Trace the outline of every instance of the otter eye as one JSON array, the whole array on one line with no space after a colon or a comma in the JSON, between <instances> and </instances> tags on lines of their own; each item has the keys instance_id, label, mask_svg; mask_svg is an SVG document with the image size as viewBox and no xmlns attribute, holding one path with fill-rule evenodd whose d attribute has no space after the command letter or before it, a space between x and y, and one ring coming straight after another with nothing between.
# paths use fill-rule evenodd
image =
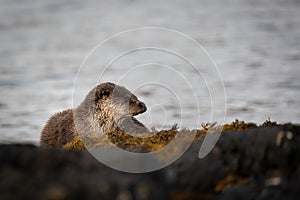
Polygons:
<instances>
[{"instance_id":1,"label":"otter eye","mask_svg":"<svg viewBox=\"0 0 300 200\"><path fill-rule=\"evenodd\" d=\"M130 103L134 103L138 102L138 99L133 95L131 95L130 99L129 97L130 101L129 99Z\"/></svg>"}]
</instances>

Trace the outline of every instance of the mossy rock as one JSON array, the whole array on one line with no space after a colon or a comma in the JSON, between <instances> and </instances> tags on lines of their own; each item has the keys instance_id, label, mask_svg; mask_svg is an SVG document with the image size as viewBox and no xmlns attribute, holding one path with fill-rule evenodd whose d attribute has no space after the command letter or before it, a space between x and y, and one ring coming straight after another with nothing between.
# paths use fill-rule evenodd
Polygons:
<instances>
[{"instance_id":1,"label":"mossy rock","mask_svg":"<svg viewBox=\"0 0 300 200\"><path fill-rule=\"evenodd\" d=\"M240 121L236 119L236 120L231 123L217 126L217 122L211 123L212 122L202 123L202 129L198 130L191 130L193 131L187 129L179 131L177 126L175 125L168 130L156 131L155 130L150 132L144 133L143 138L136 134L127 133L118 128L116 131L107 133L107 138L110 143L111 144L107 144L107 140L95 140L92 138L84 139L84 143L78 135L74 140L64 145L62 149L71 150L83 150L87 147L103 147L107 146L114 145L128 151L137 152L152 152L161 149L168 144L178 134L185 134L195 136L194 140L203 140L204 138L209 132L220 131L225 132L234 130L235 131L244 131L252 128L256 128L262 126L275 126L278 124L275 122L271 122L270 119L266 120L263 124L259 126L256 123Z\"/></svg>"}]
</instances>

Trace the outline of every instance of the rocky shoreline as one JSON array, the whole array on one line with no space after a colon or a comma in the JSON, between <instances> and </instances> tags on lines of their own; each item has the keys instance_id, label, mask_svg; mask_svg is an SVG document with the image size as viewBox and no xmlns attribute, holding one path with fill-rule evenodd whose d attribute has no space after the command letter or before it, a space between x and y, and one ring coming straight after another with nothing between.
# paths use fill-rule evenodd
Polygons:
<instances>
[{"instance_id":1,"label":"rocky shoreline","mask_svg":"<svg viewBox=\"0 0 300 200\"><path fill-rule=\"evenodd\" d=\"M19 144L0 145L0 199L125 199L220 199L298 199L300 179L300 126L291 124L280 125L274 124L268 124L271 126L255 127L244 130L226 130L221 136L213 150L204 159L199 159L197 155L203 139L195 140L189 149L176 161L167 167L154 172L139 174L133 174L116 171L102 164L95 159L86 151L82 151L51 149L46 149L31 145Z\"/></svg>"}]
</instances>

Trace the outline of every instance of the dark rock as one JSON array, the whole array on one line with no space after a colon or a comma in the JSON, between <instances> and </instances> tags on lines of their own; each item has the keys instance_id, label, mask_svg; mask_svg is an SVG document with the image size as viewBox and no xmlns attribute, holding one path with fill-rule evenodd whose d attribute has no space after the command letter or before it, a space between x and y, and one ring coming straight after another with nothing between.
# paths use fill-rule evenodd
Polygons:
<instances>
[{"instance_id":1,"label":"dark rock","mask_svg":"<svg viewBox=\"0 0 300 200\"><path fill-rule=\"evenodd\" d=\"M230 187L231 188L225 190L220 194L219 199L224 200L242 200L240 199L246 200L250 200L257 199L257 192L255 189L248 186L242 185L237 185Z\"/></svg>"},{"instance_id":2,"label":"dark rock","mask_svg":"<svg viewBox=\"0 0 300 200\"><path fill-rule=\"evenodd\" d=\"M102 164L95 159L87 151L67 151L55 149L46 149L30 145L0 145L0 199L169 199L281 199L298 199L300 179L300 127L291 124L268 127L254 128L246 131L227 131L223 133L214 149L203 159L198 159L198 154L202 141L195 141L184 155L172 164L165 168L155 172L140 174L131 174L117 171Z\"/></svg>"}]
</instances>

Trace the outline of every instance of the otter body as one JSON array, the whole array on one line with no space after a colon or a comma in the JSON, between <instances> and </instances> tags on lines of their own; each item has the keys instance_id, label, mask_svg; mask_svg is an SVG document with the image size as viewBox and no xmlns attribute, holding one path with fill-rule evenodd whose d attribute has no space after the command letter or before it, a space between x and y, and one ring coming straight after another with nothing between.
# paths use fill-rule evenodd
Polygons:
<instances>
[{"instance_id":1,"label":"otter body","mask_svg":"<svg viewBox=\"0 0 300 200\"><path fill-rule=\"evenodd\" d=\"M103 83L92 89L78 107L73 109L69 109L56 114L51 117L43 128L40 139L40 145L47 147L60 147L73 140L76 136L80 136L82 138L90 138L99 139L109 132L119 129L124 129L125 132L130 126L130 130L135 129L139 132L146 132L149 130L133 116L137 115L146 111L146 105L137 99L137 97L124 87L109 82L107 83Z\"/></svg>"}]
</instances>

